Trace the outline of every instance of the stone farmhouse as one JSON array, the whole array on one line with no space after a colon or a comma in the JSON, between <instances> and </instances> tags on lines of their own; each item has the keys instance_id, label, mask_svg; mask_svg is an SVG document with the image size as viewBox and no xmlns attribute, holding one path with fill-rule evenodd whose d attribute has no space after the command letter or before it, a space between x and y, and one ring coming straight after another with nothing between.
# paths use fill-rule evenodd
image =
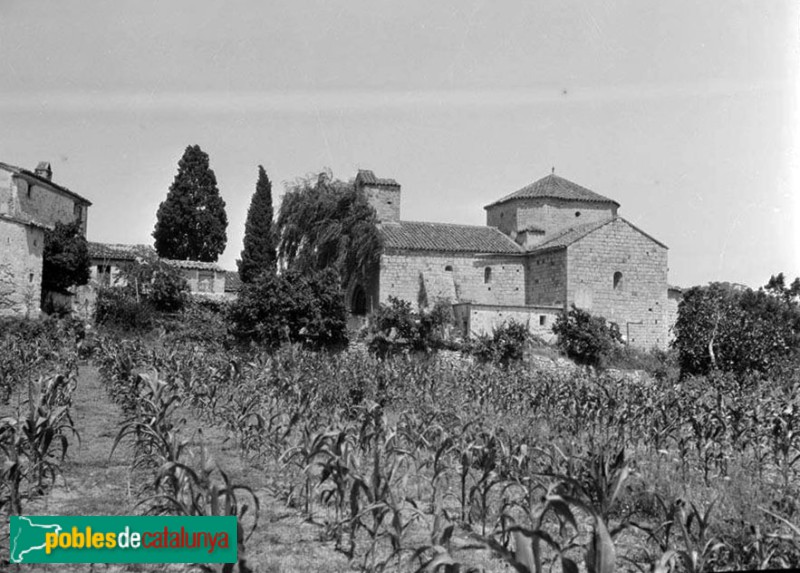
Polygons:
<instances>
[{"instance_id":1,"label":"stone farmhouse","mask_svg":"<svg viewBox=\"0 0 800 573\"><path fill-rule=\"evenodd\" d=\"M56 222L67 223L79 219L85 236L90 201L52 180L52 170L49 163L41 162L33 171L0 162L0 316L38 316L40 311L43 260L44 230L53 228Z\"/></svg>"},{"instance_id":2,"label":"stone farmhouse","mask_svg":"<svg viewBox=\"0 0 800 573\"><path fill-rule=\"evenodd\" d=\"M376 210L384 246L379 268L363 282L349 286L347 295L353 315L366 315L393 296L419 305L432 304L438 299L451 302L458 327L465 336L484 333L510 319L527 323L531 332L546 339L553 339L552 326L557 315L575 305L615 323L629 344L646 349L667 347L678 296L675 291L668 298L667 267L667 246L619 215L617 202L552 173L486 206L486 226L404 221L400 218L401 187L395 180L378 178L371 171L359 170L354 183Z\"/></svg>"}]
</instances>

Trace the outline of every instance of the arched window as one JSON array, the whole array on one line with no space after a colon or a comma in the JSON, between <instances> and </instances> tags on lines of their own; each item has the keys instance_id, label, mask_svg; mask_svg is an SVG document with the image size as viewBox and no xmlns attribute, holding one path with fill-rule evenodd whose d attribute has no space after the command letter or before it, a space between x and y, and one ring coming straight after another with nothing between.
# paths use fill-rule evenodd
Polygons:
<instances>
[{"instance_id":1,"label":"arched window","mask_svg":"<svg viewBox=\"0 0 800 573\"><path fill-rule=\"evenodd\" d=\"M622 282L623 276L621 272L618 271L614 273L613 278L613 288L616 290L620 290L622 287Z\"/></svg>"},{"instance_id":2,"label":"arched window","mask_svg":"<svg viewBox=\"0 0 800 573\"><path fill-rule=\"evenodd\" d=\"M447 272L452 272L453 270L453 269L452 265L446 265L444 270Z\"/></svg>"},{"instance_id":3,"label":"arched window","mask_svg":"<svg viewBox=\"0 0 800 573\"><path fill-rule=\"evenodd\" d=\"M351 300L351 311L353 315L362 316L367 315L367 307L366 294L363 287L361 285L357 285L353 292Z\"/></svg>"},{"instance_id":4,"label":"arched window","mask_svg":"<svg viewBox=\"0 0 800 573\"><path fill-rule=\"evenodd\" d=\"M484 283L487 284L491 283L492 275L492 271L491 267L485 267L484 272Z\"/></svg>"}]
</instances>

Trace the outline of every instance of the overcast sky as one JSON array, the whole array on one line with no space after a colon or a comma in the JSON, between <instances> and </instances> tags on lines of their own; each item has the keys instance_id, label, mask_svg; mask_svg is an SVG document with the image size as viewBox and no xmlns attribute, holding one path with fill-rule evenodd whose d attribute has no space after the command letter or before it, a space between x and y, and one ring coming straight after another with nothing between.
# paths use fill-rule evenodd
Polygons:
<instances>
[{"instance_id":1,"label":"overcast sky","mask_svg":"<svg viewBox=\"0 0 800 573\"><path fill-rule=\"evenodd\" d=\"M87 234L94 242L151 243L156 211L168 190L185 147L197 143L209 154L229 216L228 246L219 263L232 271L241 250L245 218L260 163L266 167L277 201L287 180L327 167L344 180L363 167L402 183L402 219L485 224L483 206L555 170L557 174L620 202L622 216L669 246L670 282L684 287L722 279L757 287L778 271L800 276L800 73L800 10L794 1L476 1L311 1L82 0L78 2L0 0L0 161L31 168L44 159L52 163L55 180L92 200Z\"/></svg>"}]
</instances>

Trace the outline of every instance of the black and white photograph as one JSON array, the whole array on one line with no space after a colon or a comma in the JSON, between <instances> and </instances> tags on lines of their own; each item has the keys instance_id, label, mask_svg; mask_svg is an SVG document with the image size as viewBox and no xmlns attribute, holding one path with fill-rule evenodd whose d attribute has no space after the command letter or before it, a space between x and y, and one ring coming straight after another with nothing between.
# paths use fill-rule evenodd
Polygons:
<instances>
[{"instance_id":1,"label":"black and white photograph","mask_svg":"<svg viewBox=\"0 0 800 573\"><path fill-rule=\"evenodd\" d=\"M228 0L0 0L0 571L122 573L695 573L800 569L800 4L790 0L439 0Z\"/></svg>"}]
</instances>

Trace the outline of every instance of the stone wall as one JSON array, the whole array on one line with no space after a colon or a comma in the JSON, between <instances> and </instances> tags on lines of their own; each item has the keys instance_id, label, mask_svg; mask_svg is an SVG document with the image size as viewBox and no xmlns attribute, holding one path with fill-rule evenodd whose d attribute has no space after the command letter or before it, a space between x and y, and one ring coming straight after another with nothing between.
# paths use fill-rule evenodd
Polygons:
<instances>
[{"instance_id":1,"label":"stone wall","mask_svg":"<svg viewBox=\"0 0 800 573\"><path fill-rule=\"evenodd\" d=\"M535 305L565 306L567 299L567 254L566 249L560 249L529 255L526 264L527 281L526 304Z\"/></svg>"},{"instance_id":2,"label":"stone wall","mask_svg":"<svg viewBox=\"0 0 800 573\"><path fill-rule=\"evenodd\" d=\"M12 221L0 217L0 316L37 317L40 311L44 233L41 228Z\"/></svg>"},{"instance_id":3,"label":"stone wall","mask_svg":"<svg viewBox=\"0 0 800 573\"><path fill-rule=\"evenodd\" d=\"M568 247L568 279L567 292L568 302L616 323L630 344L645 349L654 347L667 348L667 250L623 220L618 218Z\"/></svg>"},{"instance_id":4,"label":"stone wall","mask_svg":"<svg viewBox=\"0 0 800 573\"><path fill-rule=\"evenodd\" d=\"M550 343L555 342L556 337L552 330L555 320L562 311L561 307L531 306L512 306L484 305L468 303L462 303L453 306L456 325L466 338L482 335L491 335L494 329L512 320L527 325L530 333Z\"/></svg>"},{"instance_id":5,"label":"stone wall","mask_svg":"<svg viewBox=\"0 0 800 573\"><path fill-rule=\"evenodd\" d=\"M544 229L545 233L541 238L542 242L546 241L553 235L563 230L588 223L612 218L616 213L616 207L610 204L550 199L539 199L521 204L518 211L517 220L520 229L532 226Z\"/></svg>"},{"instance_id":6,"label":"stone wall","mask_svg":"<svg viewBox=\"0 0 800 573\"><path fill-rule=\"evenodd\" d=\"M0 213L27 219L32 219L43 225L53 225L57 222L66 223L74 221L76 217L81 217L83 233L86 234L87 216L87 207L65 193L47 186L33 179L29 180L19 176L13 176L6 171L0 171Z\"/></svg>"},{"instance_id":7,"label":"stone wall","mask_svg":"<svg viewBox=\"0 0 800 573\"><path fill-rule=\"evenodd\" d=\"M518 201L511 201L486 208L487 222L487 226L495 227L507 235L515 238L515 234L520 228L517 223L517 215Z\"/></svg>"},{"instance_id":8,"label":"stone wall","mask_svg":"<svg viewBox=\"0 0 800 573\"><path fill-rule=\"evenodd\" d=\"M396 222L400 220L400 209L401 191L400 187L390 187L368 186L364 185L362 190L371 206L376 210L378 221L384 222L391 221Z\"/></svg>"},{"instance_id":9,"label":"stone wall","mask_svg":"<svg viewBox=\"0 0 800 573\"><path fill-rule=\"evenodd\" d=\"M579 201L571 201L547 198L532 198L530 199L518 199L487 208L487 225L495 227L513 238L521 231L531 228L543 229L545 234L528 236L529 245L541 244L560 231L565 229L592 222L611 218L616 215L616 205L609 204Z\"/></svg>"},{"instance_id":10,"label":"stone wall","mask_svg":"<svg viewBox=\"0 0 800 573\"><path fill-rule=\"evenodd\" d=\"M382 254L380 266L379 301L385 303L390 295L409 301L416 308L423 283L428 303L432 305L437 299L445 299L454 302L468 301L477 303L501 305L525 305L525 268L523 259L498 255L485 258L471 254L424 252L396 252Z\"/></svg>"},{"instance_id":11,"label":"stone wall","mask_svg":"<svg viewBox=\"0 0 800 573\"><path fill-rule=\"evenodd\" d=\"M678 308L680 301L682 298L682 293L679 289L670 288L668 290L667 303L667 309L666 314L667 318L668 338L669 342L672 342L675 338L674 327L678 317Z\"/></svg>"}]
</instances>

